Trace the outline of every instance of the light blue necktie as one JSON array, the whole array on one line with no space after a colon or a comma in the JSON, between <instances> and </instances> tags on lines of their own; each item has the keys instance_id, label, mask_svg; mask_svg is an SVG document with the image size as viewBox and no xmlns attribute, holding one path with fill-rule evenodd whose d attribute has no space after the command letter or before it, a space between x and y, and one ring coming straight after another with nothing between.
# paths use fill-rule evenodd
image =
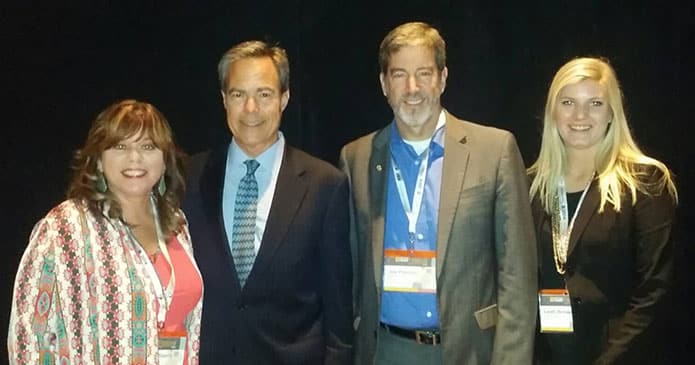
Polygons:
<instances>
[{"instance_id":1,"label":"light blue necktie","mask_svg":"<svg viewBox=\"0 0 695 365\"><path fill-rule=\"evenodd\" d=\"M252 269L256 254L254 246L255 230L258 196L258 185L254 173L260 164L255 160L248 160L244 162L247 168L247 174L241 179L237 193L235 203L232 242L232 253L241 287L243 287Z\"/></svg>"}]
</instances>

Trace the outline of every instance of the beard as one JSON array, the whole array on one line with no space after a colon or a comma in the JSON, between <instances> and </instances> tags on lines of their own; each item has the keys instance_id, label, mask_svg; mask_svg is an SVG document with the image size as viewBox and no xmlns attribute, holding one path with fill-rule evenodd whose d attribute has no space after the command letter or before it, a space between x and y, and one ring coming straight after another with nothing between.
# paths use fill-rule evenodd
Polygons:
<instances>
[{"instance_id":1,"label":"beard","mask_svg":"<svg viewBox=\"0 0 695 365\"><path fill-rule=\"evenodd\" d=\"M431 121L435 113L437 113L439 109L439 98L429 98L422 95L413 95L409 96L405 96L392 105L396 118L405 124L410 127L419 128ZM422 99L422 102L416 105L410 105L406 103L406 100Z\"/></svg>"}]
</instances>

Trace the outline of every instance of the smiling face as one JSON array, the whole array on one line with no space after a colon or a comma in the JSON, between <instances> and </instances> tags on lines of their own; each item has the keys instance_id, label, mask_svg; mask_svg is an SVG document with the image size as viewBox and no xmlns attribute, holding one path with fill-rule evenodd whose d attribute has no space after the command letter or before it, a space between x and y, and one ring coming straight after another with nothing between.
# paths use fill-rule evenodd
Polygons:
<instances>
[{"instance_id":1,"label":"smiling face","mask_svg":"<svg viewBox=\"0 0 695 365\"><path fill-rule=\"evenodd\" d=\"M226 89L222 91L223 102L226 111L228 126L234 136L236 142L245 153L253 157L263 152L277 140L282 113L287 105L289 98L289 91L281 92L279 76L272 59L268 57L253 57L236 60L229 65Z\"/></svg>"},{"instance_id":2,"label":"smiling face","mask_svg":"<svg viewBox=\"0 0 695 365\"><path fill-rule=\"evenodd\" d=\"M587 79L582 81L564 86L559 92L553 114L559 134L566 148L578 150L596 149L605 136L612 117L612 112L608 103L607 96L603 87L598 81Z\"/></svg>"},{"instance_id":3,"label":"smiling face","mask_svg":"<svg viewBox=\"0 0 695 365\"><path fill-rule=\"evenodd\" d=\"M404 46L390 56L386 71L380 75L382 89L394 113L398 128L403 138L411 140L422 140L430 137L436 125L441 110L440 97L443 91L448 71L445 66L440 73L437 67L434 51L429 47L419 46Z\"/></svg>"},{"instance_id":4,"label":"smiling face","mask_svg":"<svg viewBox=\"0 0 695 365\"><path fill-rule=\"evenodd\" d=\"M103 172L108 184L108 188L120 202L134 199L147 198L155 185L163 174L165 170L165 165L163 153L150 138L139 133L104 150L98 163L98 169Z\"/></svg>"}]
</instances>

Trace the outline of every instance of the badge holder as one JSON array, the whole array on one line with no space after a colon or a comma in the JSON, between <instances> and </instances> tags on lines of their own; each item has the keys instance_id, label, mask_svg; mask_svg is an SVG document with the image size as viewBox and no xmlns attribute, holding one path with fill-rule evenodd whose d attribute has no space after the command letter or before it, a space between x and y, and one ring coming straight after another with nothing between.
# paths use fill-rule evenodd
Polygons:
<instances>
[{"instance_id":1,"label":"badge holder","mask_svg":"<svg viewBox=\"0 0 695 365\"><path fill-rule=\"evenodd\" d=\"M180 365L184 364L185 351L186 345L186 333L182 331L176 332L166 332L160 331L159 333L158 352L160 365Z\"/></svg>"},{"instance_id":2,"label":"badge holder","mask_svg":"<svg viewBox=\"0 0 695 365\"><path fill-rule=\"evenodd\" d=\"M383 283L385 291L420 293L436 293L436 253L432 251L405 250L385 249L384 262Z\"/></svg>"},{"instance_id":3,"label":"badge holder","mask_svg":"<svg viewBox=\"0 0 695 365\"><path fill-rule=\"evenodd\" d=\"M538 294L540 322L540 333L561 333L570 334L574 332L571 302L569 292L565 289L541 289Z\"/></svg>"}]
</instances>

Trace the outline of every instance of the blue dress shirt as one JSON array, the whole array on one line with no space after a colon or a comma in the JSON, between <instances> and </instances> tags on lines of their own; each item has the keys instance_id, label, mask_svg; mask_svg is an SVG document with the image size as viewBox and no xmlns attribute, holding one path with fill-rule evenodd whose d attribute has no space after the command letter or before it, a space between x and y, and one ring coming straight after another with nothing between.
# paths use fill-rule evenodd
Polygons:
<instances>
[{"instance_id":1,"label":"blue dress shirt","mask_svg":"<svg viewBox=\"0 0 695 365\"><path fill-rule=\"evenodd\" d=\"M442 111L437 128L426 151L419 155L400 135L394 121L392 125L390 147L392 162L395 162L401 171L409 198L412 203L418 172L423 159L429 154L429 163L427 170L422 207L416 224L415 241L415 250L436 251L437 228L444 149L444 115ZM383 291L380 322L403 328L416 329L439 329L439 319L436 293L416 293ZM406 250L409 239L408 220L399 197L393 170L389 168L386 209L384 249L393 249Z\"/></svg>"},{"instance_id":2,"label":"blue dress shirt","mask_svg":"<svg viewBox=\"0 0 695 365\"><path fill-rule=\"evenodd\" d=\"M240 181L245 176L247 169L243 162L253 158L260 164L254 175L258 183L259 195L257 208L256 229L254 243L256 255L258 253L270 210L285 147L285 140L282 133L278 131L278 140L258 156L254 158L250 157L239 147L234 138L229 146L225 170L225 175L222 202L223 220L228 243L231 251L234 214L236 196Z\"/></svg>"}]
</instances>

